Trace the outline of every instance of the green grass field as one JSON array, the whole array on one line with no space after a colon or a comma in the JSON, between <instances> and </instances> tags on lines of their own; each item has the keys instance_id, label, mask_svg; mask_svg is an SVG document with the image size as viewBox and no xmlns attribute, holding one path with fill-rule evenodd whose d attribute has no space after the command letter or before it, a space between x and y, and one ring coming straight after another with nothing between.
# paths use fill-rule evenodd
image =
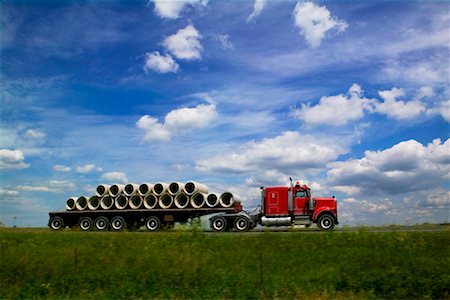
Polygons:
<instances>
[{"instance_id":1,"label":"green grass field","mask_svg":"<svg viewBox=\"0 0 450 300\"><path fill-rule=\"evenodd\" d=\"M30 298L61 299L142 299L146 298L181 299L203 298L212 299L246 298L353 299L407 299L448 298L450 283L450 231L430 232L343 232L311 233L303 232L283 233L264 233L244 235L234 234L209 234L201 232L166 232L156 233L138 232L106 233L73 231L53 232L47 230L1 229L1 299L26 299Z\"/></svg>"}]
</instances>

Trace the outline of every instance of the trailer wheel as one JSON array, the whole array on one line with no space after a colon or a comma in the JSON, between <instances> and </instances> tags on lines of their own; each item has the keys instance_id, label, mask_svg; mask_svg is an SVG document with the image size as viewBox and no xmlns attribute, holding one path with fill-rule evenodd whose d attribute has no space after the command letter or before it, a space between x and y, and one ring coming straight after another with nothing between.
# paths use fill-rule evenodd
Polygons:
<instances>
[{"instance_id":1,"label":"trailer wheel","mask_svg":"<svg viewBox=\"0 0 450 300\"><path fill-rule=\"evenodd\" d=\"M81 217L79 224L80 228L84 231L88 231L92 229L93 225L93 222L91 218L87 217L83 217L82 219Z\"/></svg>"},{"instance_id":2,"label":"trailer wheel","mask_svg":"<svg viewBox=\"0 0 450 300\"><path fill-rule=\"evenodd\" d=\"M106 230L108 228L109 222L107 218L102 216L96 219L94 223L96 229L100 231Z\"/></svg>"},{"instance_id":3,"label":"trailer wheel","mask_svg":"<svg viewBox=\"0 0 450 300\"><path fill-rule=\"evenodd\" d=\"M322 230L330 230L334 228L334 221L333 217L327 214L324 214L319 218L318 225Z\"/></svg>"},{"instance_id":4,"label":"trailer wheel","mask_svg":"<svg viewBox=\"0 0 450 300\"><path fill-rule=\"evenodd\" d=\"M159 230L161 226L161 222L158 217L154 216L151 216L146 219L145 224L146 228L150 231L155 231Z\"/></svg>"},{"instance_id":5,"label":"trailer wheel","mask_svg":"<svg viewBox=\"0 0 450 300\"><path fill-rule=\"evenodd\" d=\"M248 219L249 218L243 217L239 217L235 219L234 226L238 231L247 231L250 227L250 223Z\"/></svg>"},{"instance_id":6,"label":"trailer wheel","mask_svg":"<svg viewBox=\"0 0 450 300\"><path fill-rule=\"evenodd\" d=\"M124 218L123 218L119 216L116 216L111 219L110 228L115 231L119 231L123 230L124 226L125 226L125 222Z\"/></svg>"},{"instance_id":7,"label":"trailer wheel","mask_svg":"<svg viewBox=\"0 0 450 300\"><path fill-rule=\"evenodd\" d=\"M227 225L226 219L222 217L215 217L211 222L211 228L215 231L223 231L226 229Z\"/></svg>"},{"instance_id":8,"label":"trailer wheel","mask_svg":"<svg viewBox=\"0 0 450 300\"><path fill-rule=\"evenodd\" d=\"M65 227L63 219L60 217L55 216L50 219L50 226L52 230L60 230L64 228Z\"/></svg>"}]
</instances>

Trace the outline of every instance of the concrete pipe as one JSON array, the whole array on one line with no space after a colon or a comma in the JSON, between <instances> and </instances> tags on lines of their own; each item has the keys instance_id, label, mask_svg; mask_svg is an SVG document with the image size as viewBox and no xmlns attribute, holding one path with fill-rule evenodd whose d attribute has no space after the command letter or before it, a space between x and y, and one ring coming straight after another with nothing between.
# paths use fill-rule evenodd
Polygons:
<instances>
[{"instance_id":1,"label":"concrete pipe","mask_svg":"<svg viewBox=\"0 0 450 300\"><path fill-rule=\"evenodd\" d=\"M206 201L206 205L211 208L217 207L216 206L220 203L219 202L220 195L216 193L212 193L208 195Z\"/></svg>"},{"instance_id":2,"label":"concrete pipe","mask_svg":"<svg viewBox=\"0 0 450 300\"><path fill-rule=\"evenodd\" d=\"M122 192L124 187L124 185L118 184L114 184L110 186L109 190L109 194L111 197L115 197L119 196Z\"/></svg>"},{"instance_id":3,"label":"concrete pipe","mask_svg":"<svg viewBox=\"0 0 450 300\"><path fill-rule=\"evenodd\" d=\"M98 209L100 205L100 201L99 197L94 195L95 196L91 196L88 200L88 206L89 210L96 210Z\"/></svg>"},{"instance_id":4,"label":"concrete pipe","mask_svg":"<svg viewBox=\"0 0 450 300\"><path fill-rule=\"evenodd\" d=\"M137 193L139 188L139 186L138 184L130 183L126 185L125 184L123 191L124 194L129 197Z\"/></svg>"},{"instance_id":5,"label":"concrete pipe","mask_svg":"<svg viewBox=\"0 0 450 300\"><path fill-rule=\"evenodd\" d=\"M168 193L165 193L159 197L159 206L164 209L172 208L170 207L172 206L174 201L173 196Z\"/></svg>"},{"instance_id":6,"label":"concrete pipe","mask_svg":"<svg viewBox=\"0 0 450 300\"><path fill-rule=\"evenodd\" d=\"M175 196L175 204L177 208L182 209L186 208L188 206L189 202L189 197L183 192L179 193Z\"/></svg>"},{"instance_id":7,"label":"concrete pipe","mask_svg":"<svg viewBox=\"0 0 450 300\"><path fill-rule=\"evenodd\" d=\"M96 194L98 197L102 197L108 194L109 192L109 186L104 184L101 184L97 186L96 190Z\"/></svg>"},{"instance_id":8,"label":"concrete pipe","mask_svg":"<svg viewBox=\"0 0 450 300\"><path fill-rule=\"evenodd\" d=\"M206 199L206 194L204 194L197 192L191 196L190 202L192 207L197 209L202 207L205 205Z\"/></svg>"},{"instance_id":9,"label":"concrete pipe","mask_svg":"<svg viewBox=\"0 0 450 300\"><path fill-rule=\"evenodd\" d=\"M101 208L105 210L108 210L114 207L114 200L111 196L107 195L106 195L101 198L100 203Z\"/></svg>"},{"instance_id":10,"label":"concrete pipe","mask_svg":"<svg viewBox=\"0 0 450 300\"><path fill-rule=\"evenodd\" d=\"M138 190L138 194L144 197L153 191L153 185L150 183L143 183L139 186Z\"/></svg>"},{"instance_id":11,"label":"concrete pipe","mask_svg":"<svg viewBox=\"0 0 450 300\"><path fill-rule=\"evenodd\" d=\"M168 191L172 196L174 196L180 192L183 191L184 187L184 183L177 182L173 182L169 184Z\"/></svg>"},{"instance_id":12,"label":"concrete pipe","mask_svg":"<svg viewBox=\"0 0 450 300\"><path fill-rule=\"evenodd\" d=\"M81 196L77 198L76 203L76 209L82 211L80 210L85 210L87 207L87 198L83 196Z\"/></svg>"},{"instance_id":13,"label":"concrete pipe","mask_svg":"<svg viewBox=\"0 0 450 300\"><path fill-rule=\"evenodd\" d=\"M143 199L140 195L136 194L134 194L129 200L129 204L132 209L138 209L142 206L143 200Z\"/></svg>"},{"instance_id":14,"label":"concrete pipe","mask_svg":"<svg viewBox=\"0 0 450 300\"><path fill-rule=\"evenodd\" d=\"M208 187L205 185L197 182L191 181L189 182L187 182L184 186L184 190L187 195L192 195L197 192L201 193L208 194Z\"/></svg>"},{"instance_id":15,"label":"concrete pipe","mask_svg":"<svg viewBox=\"0 0 450 300\"><path fill-rule=\"evenodd\" d=\"M119 195L115 200L115 207L120 210L122 210L126 208L128 204L129 200L125 195Z\"/></svg>"},{"instance_id":16,"label":"concrete pipe","mask_svg":"<svg viewBox=\"0 0 450 300\"><path fill-rule=\"evenodd\" d=\"M160 196L167 191L169 185L166 183L160 182L162 183L156 183L153 187L153 192L156 196Z\"/></svg>"},{"instance_id":17,"label":"concrete pipe","mask_svg":"<svg viewBox=\"0 0 450 300\"><path fill-rule=\"evenodd\" d=\"M71 197L66 200L66 210L70 211L75 209L76 207L76 203L77 197Z\"/></svg>"},{"instance_id":18,"label":"concrete pipe","mask_svg":"<svg viewBox=\"0 0 450 300\"><path fill-rule=\"evenodd\" d=\"M144 199L144 204L145 208L150 209L151 209L155 208L158 203L158 198L153 193L149 193L151 194L146 195Z\"/></svg>"},{"instance_id":19,"label":"concrete pipe","mask_svg":"<svg viewBox=\"0 0 450 300\"><path fill-rule=\"evenodd\" d=\"M236 202L240 203L241 201L239 196L230 192L225 192L220 196L219 201L221 206L225 208L228 208L232 206Z\"/></svg>"}]
</instances>

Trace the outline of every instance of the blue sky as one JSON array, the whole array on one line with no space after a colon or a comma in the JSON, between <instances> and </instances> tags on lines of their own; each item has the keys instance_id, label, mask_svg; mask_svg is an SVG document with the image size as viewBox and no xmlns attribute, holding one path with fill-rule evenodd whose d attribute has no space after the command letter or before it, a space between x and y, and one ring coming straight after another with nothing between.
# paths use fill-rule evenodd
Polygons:
<instances>
[{"instance_id":1,"label":"blue sky","mask_svg":"<svg viewBox=\"0 0 450 300\"><path fill-rule=\"evenodd\" d=\"M285 185L289 176L311 185L315 196L335 195L339 202L339 215L343 225L379 225L450 221L450 142L449 138L450 104L449 76L450 3L445 1L220 1L185 1L3 1L1 5L0 204L1 222L10 226L15 221L18 226L46 226L49 210L63 210L67 197L93 194L99 183L201 181L217 192L229 190L240 194L247 210L259 205L259 185Z\"/></svg>"}]
</instances>

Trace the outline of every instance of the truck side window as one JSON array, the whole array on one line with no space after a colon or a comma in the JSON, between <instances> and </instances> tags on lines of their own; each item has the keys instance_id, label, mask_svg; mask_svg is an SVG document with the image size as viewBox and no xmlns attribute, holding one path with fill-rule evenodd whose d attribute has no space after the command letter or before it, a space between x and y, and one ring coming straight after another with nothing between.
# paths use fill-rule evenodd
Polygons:
<instances>
[{"instance_id":1,"label":"truck side window","mask_svg":"<svg viewBox=\"0 0 450 300\"><path fill-rule=\"evenodd\" d=\"M305 197L306 195L305 191L296 191L296 197Z\"/></svg>"}]
</instances>

